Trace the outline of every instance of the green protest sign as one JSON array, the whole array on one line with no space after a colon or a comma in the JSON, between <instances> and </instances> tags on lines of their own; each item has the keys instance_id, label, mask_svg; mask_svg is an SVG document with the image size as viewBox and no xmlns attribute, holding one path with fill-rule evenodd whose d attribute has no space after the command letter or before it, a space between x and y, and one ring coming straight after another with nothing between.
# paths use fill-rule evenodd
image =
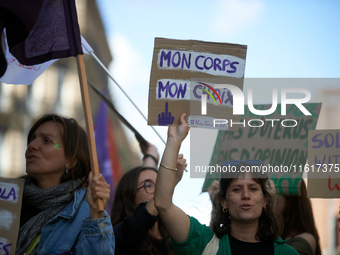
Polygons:
<instances>
[{"instance_id":1,"label":"green protest sign","mask_svg":"<svg viewBox=\"0 0 340 255\"><path fill-rule=\"evenodd\" d=\"M321 107L321 103L308 103L302 105L312 114L309 116L304 115L296 105L287 105L287 115L282 116L280 111L281 107L278 107L276 111L270 115L266 116L259 116L252 114L245 106L245 114L241 116L240 127L237 131L219 131L217 137L209 165L211 168L218 165L225 161L257 159L263 161L262 169L274 182L278 192L284 194L298 194L299 181L302 177L304 166L308 157L308 130L315 129L320 111ZM206 171L206 177L202 190L206 192L212 181L220 179L220 173L216 171ZM270 105L257 105L256 109L269 109Z\"/></svg>"}]
</instances>

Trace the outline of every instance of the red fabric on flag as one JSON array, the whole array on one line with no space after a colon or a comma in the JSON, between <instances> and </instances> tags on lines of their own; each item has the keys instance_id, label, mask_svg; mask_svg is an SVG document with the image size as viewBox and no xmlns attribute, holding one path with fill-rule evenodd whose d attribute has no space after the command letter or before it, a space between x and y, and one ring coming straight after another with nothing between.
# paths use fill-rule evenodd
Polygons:
<instances>
[{"instance_id":1,"label":"red fabric on flag","mask_svg":"<svg viewBox=\"0 0 340 255\"><path fill-rule=\"evenodd\" d=\"M107 112L107 107L104 101L101 100L97 114L95 125L95 138L98 160L99 168L101 173L105 179L107 183L111 185L111 191L110 198L106 207L106 211L110 214L111 209L113 202L115 185L120 178L122 173L122 168L117 144L115 140L114 131Z\"/></svg>"},{"instance_id":2,"label":"red fabric on flag","mask_svg":"<svg viewBox=\"0 0 340 255\"><path fill-rule=\"evenodd\" d=\"M0 0L0 32L6 27L8 45L10 51L21 64L28 65L33 65L42 63L52 59L57 59L72 56L76 56L80 53L83 53L81 45L81 40L75 3L75 0L9 0ZM1 48L0 57L0 78L5 72L7 67L6 60L4 57L4 53Z\"/></svg>"},{"instance_id":3,"label":"red fabric on flag","mask_svg":"<svg viewBox=\"0 0 340 255\"><path fill-rule=\"evenodd\" d=\"M113 188L117 185L122 175L122 165L120 160L120 157L116 140L114 133L113 125L112 125L111 121L108 121L108 127L107 131L108 131L107 137L108 135L109 145L109 152L110 150L109 156L112 163L113 170L114 186Z\"/></svg>"}]
</instances>

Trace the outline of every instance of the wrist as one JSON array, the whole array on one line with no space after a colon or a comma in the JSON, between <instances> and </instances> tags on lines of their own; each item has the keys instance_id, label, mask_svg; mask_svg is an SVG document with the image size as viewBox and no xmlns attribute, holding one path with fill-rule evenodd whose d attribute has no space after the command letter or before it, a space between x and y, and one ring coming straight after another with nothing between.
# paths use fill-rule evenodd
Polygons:
<instances>
[{"instance_id":1,"label":"wrist","mask_svg":"<svg viewBox=\"0 0 340 255\"><path fill-rule=\"evenodd\" d=\"M90 219L95 220L102 218L105 216L104 211L99 212L91 211L90 212Z\"/></svg>"},{"instance_id":2,"label":"wrist","mask_svg":"<svg viewBox=\"0 0 340 255\"><path fill-rule=\"evenodd\" d=\"M172 146L180 147L182 143L182 140L180 138L174 137L168 137L167 139L167 143L165 144Z\"/></svg>"},{"instance_id":3,"label":"wrist","mask_svg":"<svg viewBox=\"0 0 340 255\"><path fill-rule=\"evenodd\" d=\"M146 158L150 158L154 161L157 166L158 164L158 159L154 156L150 154L145 154L143 158L144 161Z\"/></svg>"}]
</instances>

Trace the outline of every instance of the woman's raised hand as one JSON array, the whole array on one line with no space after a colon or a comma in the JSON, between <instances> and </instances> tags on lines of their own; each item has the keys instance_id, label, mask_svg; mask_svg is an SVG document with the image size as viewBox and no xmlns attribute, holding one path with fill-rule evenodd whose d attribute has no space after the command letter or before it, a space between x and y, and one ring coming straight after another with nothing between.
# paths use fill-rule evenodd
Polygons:
<instances>
[{"instance_id":1,"label":"woman's raised hand","mask_svg":"<svg viewBox=\"0 0 340 255\"><path fill-rule=\"evenodd\" d=\"M179 140L177 141L181 142L184 140L188 133L190 128L189 128L188 124L185 119L186 115L186 113L182 113L180 117L180 125L173 125L169 126L168 133L168 139L175 140Z\"/></svg>"},{"instance_id":2,"label":"woman's raised hand","mask_svg":"<svg viewBox=\"0 0 340 255\"><path fill-rule=\"evenodd\" d=\"M184 158L183 154L179 154L177 159L176 170L177 168L176 177L176 186L179 183L182 178L184 169L187 167L186 159Z\"/></svg>"}]
</instances>

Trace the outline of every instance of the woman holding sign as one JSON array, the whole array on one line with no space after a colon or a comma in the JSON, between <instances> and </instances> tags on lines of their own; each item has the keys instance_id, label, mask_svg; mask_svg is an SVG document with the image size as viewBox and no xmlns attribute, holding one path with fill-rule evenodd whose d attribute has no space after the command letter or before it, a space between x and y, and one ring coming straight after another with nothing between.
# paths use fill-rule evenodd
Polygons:
<instances>
[{"instance_id":1,"label":"woman holding sign","mask_svg":"<svg viewBox=\"0 0 340 255\"><path fill-rule=\"evenodd\" d=\"M169 232L172 239L172 246L177 254L248 254L281 254L297 255L296 251L285 243L279 236L280 228L273 211L274 198L270 192L270 186L267 178L249 173L237 173L243 167L261 163L256 161L246 162L225 162L224 166L231 166L237 170L235 174L227 173L227 178L221 178L219 191L216 196L213 205L217 207L216 213L212 225L213 231L206 226L199 223L195 218L187 216L183 211L172 203L172 196L177 173L176 164L176 158L182 142L188 134L189 129L185 119L185 113L180 116L180 126L169 126L166 147L161 162L156 184L155 203L161 218Z\"/></svg>"},{"instance_id":2,"label":"woman holding sign","mask_svg":"<svg viewBox=\"0 0 340 255\"><path fill-rule=\"evenodd\" d=\"M114 254L114 236L110 219L106 212L99 210L95 202L98 199L102 199L105 207L110 195L110 187L101 174L93 176L91 172L90 158L88 148L86 131L75 120L52 114L47 114L38 119L33 125L28 134L26 156L26 172L21 215L19 235L17 243L16 254Z\"/></svg>"}]
</instances>

